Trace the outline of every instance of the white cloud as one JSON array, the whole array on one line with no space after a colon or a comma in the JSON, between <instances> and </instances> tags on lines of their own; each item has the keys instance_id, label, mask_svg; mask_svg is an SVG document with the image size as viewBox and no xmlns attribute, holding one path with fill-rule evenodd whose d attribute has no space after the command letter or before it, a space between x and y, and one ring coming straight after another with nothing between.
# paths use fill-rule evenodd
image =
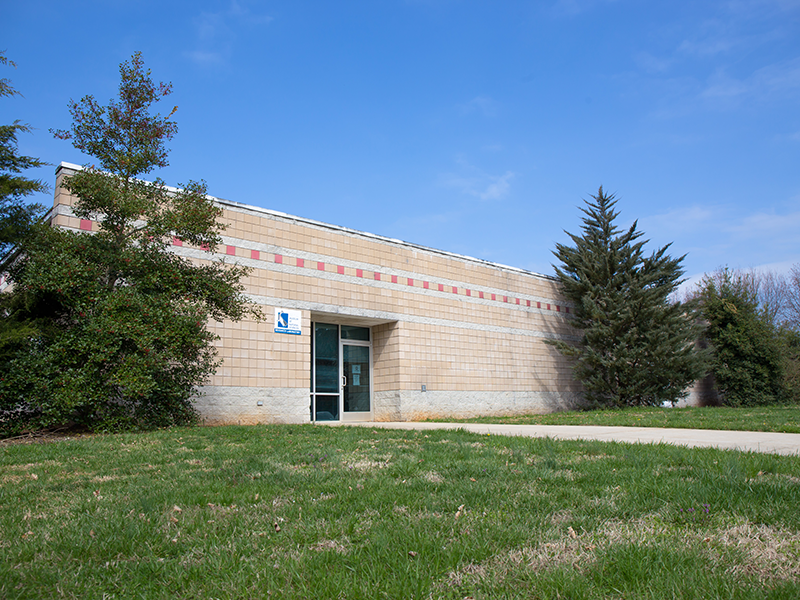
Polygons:
<instances>
[{"instance_id":1,"label":"white cloud","mask_svg":"<svg viewBox=\"0 0 800 600\"><path fill-rule=\"evenodd\" d=\"M684 40L678 47L678 52L703 56L711 56L730 51L734 47L737 45L737 41L733 38L720 37L715 39L705 39L697 41Z\"/></svg>"},{"instance_id":2,"label":"white cloud","mask_svg":"<svg viewBox=\"0 0 800 600\"><path fill-rule=\"evenodd\" d=\"M679 286L678 293L678 297L682 298L688 293L694 291L704 276L724 267L728 267L734 270L754 271L762 273L773 273L786 276L796 267L800 264L800 255L795 255L794 259L791 259L778 262L760 263L754 264L745 259L744 261L740 259L719 264L709 268L708 271L685 276L685 282Z\"/></svg>"},{"instance_id":3,"label":"white cloud","mask_svg":"<svg viewBox=\"0 0 800 600\"><path fill-rule=\"evenodd\" d=\"M642 229L645 233L658 232L659 237L668 237L694 236L700 231L706 231L709 238L713 237L718 240L721 236L727 238L725 245L740 245L753 240L758 240L757 246L784 244L793 245L800 253L800 236L795 235L800 229L800 210L783 212L776 210L761 210L745 214L737 213L730 205L719 204L717 205L696 205L672 210L668 212L644 217L639 220ZM797 205L799 199L794 199L789 205Z\"/></svg>"},{"instance_id":4,"label":"white cloud","mask_svg":"<svg viewBox=\"0 0 800 600\"><path fill-rule=\"evenodd\" d=\"M684 54L707 58L743 49L748 52L760 46L772 43L779 39L792 39L797 36L792 24L795 16L784 14L800 8L800 0L729 0L712 8L713 17L701 21L696 25L694 34L685 39L678 47L678 51Z\"/></svg>"},{"instance_id":5,"label":"white cloud","mask_svg":"<svg viewBox=\"0 0 800 600\"><path fill-rule=\"evenodd\" d=\"M688 282L681 286L682 291L690 289L704 274L725 266L737 269L766 269L783 273L790 265L800 262L800 238L797 234L800 228L800 197L778 202L757 204L749 211L731 203L708 205L697 204L655 215L642 217L639 221L639 229L645 233L645 237L653 241L653 247L672 242L671 252L675 255L688 254L685 265L689 269Z\"/></svg>"},{"instance_id":6,"label":"white cloud","mask_svg":"<svg viewBox=\"0 0 800 600\"><path fill-rule=\"evenodd\" d=\"M663 72L667 70L672 66L674 62L672 59L660 58L653 55L647 52L641 52L635 55L634 59L638 66L647 72L654 73Z\"/></svg>"},{"instance_id":7,"label":"white cloud","mask_svg":"<svg viewBox=\"0 0 800 600\"><path fill-rule=\"evenodd\" d=\"M794 260L787 260L779 262L774 262L756 265L752 267L753 270L764 273L771 272L786 276L792 269L798 265L798 259Z\"/></svg>"},{"instance_id":8,"label":"white cloud","mask_svg":"<svg viewBox=\"0 0 800 600\"><path fill-rule=\"evenodd\" d=\"M764 86L770 91L796 90L800 89L800 57L780 63L773 64L756 71L754 78L755 80L755 85L759 87Z\"/></svg>"},{"instance_id":9,"label":"white cloud","mask_svg":"<svg viewBox=\"0 0 800 600\"><path fill-rule=\"evenodd\" d=\"M718 71L710 78L706 87L701 93L701 97L712 99L728 99L737 97L748 93L751 88L743 81L732 78L728 76L723 72Z\"/></svg>"},{"instance_id":10,"label":"white cloud","mask_svg":"<svg viewBox=\"0 0 800 600\"><path fill-rule=\"evenodd\" d=\"M466 103L458 105L457 107L461 115L467 115L475 113L479 113L484 116L491 117L496 116L497 112L497 103L489 97L485 96L477 96Z\"/></svg>"},{"instance_id":11,"label":"white cloud","mask_svg":"<svg viewBox=\"0 0 800 600\"><path fill-rule=\"evenodd\" d=\"M677 45L677 51L680 55L704 58L711 58L721 54L727 53L756 40L751 39L752 34L744 33L750 30L743 25L753 22L751 17L742 15L738 11L730 9L726 10L722 9L721 13L712 10L714 16L691 24L691 30L683 40Z\"/></svg>"},{"instance_id":12,"label":"white cloud","mask_svg":"<svg viewBox=\"0 0 800 600\"><path fill-rule=\"evenodd\" d=\"M639 218L640 229L646 233L658 232L660 237L674 237L706 228L711 223L718 218L720 210L714 207L695 205L688 207L675 209L668 212Z\"/></svg>"},{"instance_id":13,"label":"white cloud","mask_svg":"<svg viewBox=\"0 0 800 600\"><path fill-rule=\"evenodd\" d=\"M781 215L772 210L771 212L759 212L748 215L740 221L729 224L727 229L740 240L751 239L769 240L776 241L783 239L793 242L800 250L800 238L797 234L800 230L800 211Z\"/></svg>"},{"instance_id":14,"label":"white cloud","mask_svg":"<svg viewBox=\"0 0 800 600\"><path fill-rule=\"evenodd\" d=\"M510 188L510 181L514 178L514 173L510 171L506 171L504 174L498 177L490 177L490 182L483 191L477 195L484 200L496 200L506 196Z\"/></svg>"},{"instance_id":15,"label":"white cloud","mask_svg":"<svg viewBox=\"0 0 800 600\"><path fill-rule=\"evenodd\" d=\"M195 51L185 52L184 55L185 56L197 64L206 66L224 64L224 59L219 53L215 52L197 50Z\"/></svg>"},{"instance_id":16,"label":"white cloud","mask_svg":"<svg viewBox=\"0 0 800 600\"><path fill-rule=\"evenodd\" d=\"M447 173L440 176L440 184L445 187L454 188L465 194L476 197L482 200L499 200L506 196L510 190L510 183L515 175L512 171L507 171L499 177L480 172L476 172L466 175ZM474 167L471 171L478 171Z\"/></svg>"},{"instance_id":17,"label":"white cloud","mask_svg":"<svg viewBox=\"0 0 800 600\"><path fill-rule=\"evenodd\" d=\"M732 78L722 71L718 72L711 78L707 87L702 93L703 98L720 98L751 97L761 99L768 99L777 95L792 95L800 90L800 57L793 59L765 66L755 71L748 77L741 79Z\"/></svg>"},{"instance_id":18,"label":"white cloud","mask_svg":"<svg viewBox=\"0 0 800 600\"><path fill-rule=\"evenodd\" d=\"M615 2L617 0L557 0L551 9L553 14L557 16L568 16L570 17L578 15L589 10L598 4Z\"/></svg>"},{"instance_id":19,"label":"white cloud","mask_svg":"<svg viewBox=\"0 0 800 600\"><path fill-rule=\"evenodd\" d=\"M760 16L766 13L783 12L795 10L800 8L800 0L729 0L726 4L728 9L745 17L750 18L754 16Z\"/></svg>"},{"instance_id":20,"label":"white cloud","mask_svg":"<svg viewBox=\"0 0 800 600\"><path fill-rule=\"evenodd\" d=\"M245 21L250 24L255 25L265 25L274 20L272 16L253 14L248 7L244 6L235 0L232 0L228 13L233 16Z\"/></svg>"},{"instance_id":21,"label":"white cloud","mask_svg":"<svg viewBox=\"0 0 800 600\"><path fill-rule=\"evenodd\" d=\"M799 15L800 0L728 0L716 3L696 12L700 18L671 20L655 30L650 42L632 55L639 72L631 79L635 92L649 94L654 99L650 114L659 118L679 117L701 110L726 108L733 109L756 102L762 104L799 98L800 94L800 52L794 42L797 36L796 27L792 26Z\"/></svg>"},{"instance_id":22,"label":"white cloud","mask_svg":"<svg viewBox=\"0 0 800 600\"><path fill-rule=\"evenodd\" d=\"M223 13L211 13L203 12L193 20L197 38L202 41L214 40L224 36L230 35L230 29L226 26L225 17Z\"/></svg>"},{"instance_id":23,"label":"white cloud","mask_svg":"<svg viewBox=\"0 0 800 600\"><path fill-rule=\"evenodd\" d=\"M226 9L218 12L202 12L193 19L193 23L197 42L195 50L185 52L184 55L197 64L204 66L223 64L231 55L241 27L246 26L259 26L268 24L273 20L271 16L257 14L253 14L248 7L236 0L232 0Z\"/></svg>"}]
</instances>

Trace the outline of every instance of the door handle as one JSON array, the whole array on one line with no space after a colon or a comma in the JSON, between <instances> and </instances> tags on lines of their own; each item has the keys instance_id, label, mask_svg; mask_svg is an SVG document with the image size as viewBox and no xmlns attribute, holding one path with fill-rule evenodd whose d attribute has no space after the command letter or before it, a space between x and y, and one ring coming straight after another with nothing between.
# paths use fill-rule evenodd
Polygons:
<instances>
[{"instance_id":1,"label":"door handle","mask_svg":"<svg viewBox=\"0 0 800 600\"><path fill-rule=\"evenodd\" d=\"M342 386L343 388L347 386L347 379L345 375L342 375Z\"/></svg>"}]
</instances>

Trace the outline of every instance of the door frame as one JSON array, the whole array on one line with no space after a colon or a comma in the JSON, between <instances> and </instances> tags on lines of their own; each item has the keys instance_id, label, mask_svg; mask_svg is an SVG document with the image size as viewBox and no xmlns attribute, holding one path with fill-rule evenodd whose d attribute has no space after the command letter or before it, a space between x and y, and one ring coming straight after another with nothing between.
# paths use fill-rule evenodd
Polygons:
<instances>
[{"instance_id":1,"label":"door frame","mask_svg":"<svg viewBox=\"0 0 800 600\"><path fill-rule=\"evenodd\" d=\"M312 350L310 369L311 382L310 399L310 414L312 422L316 422L316 404L317 396L324 396L329 397L338 396L338 419L332 422L363 422L372 421L374 412L373 381L372 326L358 325L369 330L369 341L361 340L342 339L341 332L342 324L320 320L311 322ZM364 347L368 348L369 360L369 411L361 411L344 413L344 380L343 376L344 350L345 345ZM327 392L316 392L316 342L315 338L316 332L315 324L336 325L338 334L338 394Z\"/></svg>"},{"instance_id":2,"label":"door frame","mask_svg":"<svg viewBox=\"0 0 800 600\"><path fill-rule=\"evenodd\" d=\"M339 399L339 410L340 422L361 422L373 420L373 371L372 333L370 328L370 341L348 340L343 340L340 333L339 348L339 380L340 384ZM368 349L369 365L369 411L360 411L344 412L344 387L345 381L344 372L344 346L352 346L365 347Z\"/></svg>"}]
</instances>

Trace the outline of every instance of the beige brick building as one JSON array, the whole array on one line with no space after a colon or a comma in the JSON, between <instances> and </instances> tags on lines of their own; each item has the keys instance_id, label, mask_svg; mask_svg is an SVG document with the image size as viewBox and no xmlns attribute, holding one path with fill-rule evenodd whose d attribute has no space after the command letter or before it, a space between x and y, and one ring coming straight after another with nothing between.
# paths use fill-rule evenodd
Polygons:
<instances>
[{"instance_id":1,"label":"beige brick building","mask_svg":"<svg viewBox=\"0 0 800 600\"><path fill-rule=\"evenodd\" d=\"M547 412L576 405L580 398L579 385L573 380L570 365L545 339L569 339L573 334L568 324L570 309L559 295L557 282L552 278L519 269L225 200L218 200L227 229L215 256L174 239L174 252L199 261L224 258L253 268L245 282L251 301L261 305L268 318L263 322L211 323L211 328L219 335L218 350L224 362L195 403L206 423L306 422L316 420L416 420L431 417L462 417ZM58 169L52 223L76 230L91 230L98 225L72 215L73 198L60 186L62 178L80 167L62 162Z\"/></svg>"}]
</instances>

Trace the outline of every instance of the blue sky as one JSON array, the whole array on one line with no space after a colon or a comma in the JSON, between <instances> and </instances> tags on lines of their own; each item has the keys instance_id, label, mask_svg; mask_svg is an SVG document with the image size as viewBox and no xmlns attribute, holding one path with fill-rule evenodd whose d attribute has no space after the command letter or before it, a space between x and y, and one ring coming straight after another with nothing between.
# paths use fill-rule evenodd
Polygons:
<instances>
[{"instance_id":1,"label":"blue sky","mask_svg":"<svg viewBox=\"0 0 800 600\"><path fill-rule=\"evenodd\" d=\"M800 0L677 1L631 0L472 1L468 0L234 1L152 2L148 0L72 1L28 0L3 3L3 49L19 67L1 71L25 97L0 100L0 122L26 121L37 129L21 139L20 151L53 162L91 163L67 142L52 139L47 129L69 127L68 100L91 94L104 103L117 93L119 63L140 50L155 80L172 81L175 90L163 112L177 103L179 132L171 144L170 166L158 175L171 185L204 178L212 195L549 274L554 245L580 229L580 204L601 186L619 196L620 226L637 219L653 248L672 242L673 254L684 255L687 278L727 265L736 268L767 267L783 272L800 261ZM53 183L53 166L31 174Z\"/></svg>"}]
</instances>

